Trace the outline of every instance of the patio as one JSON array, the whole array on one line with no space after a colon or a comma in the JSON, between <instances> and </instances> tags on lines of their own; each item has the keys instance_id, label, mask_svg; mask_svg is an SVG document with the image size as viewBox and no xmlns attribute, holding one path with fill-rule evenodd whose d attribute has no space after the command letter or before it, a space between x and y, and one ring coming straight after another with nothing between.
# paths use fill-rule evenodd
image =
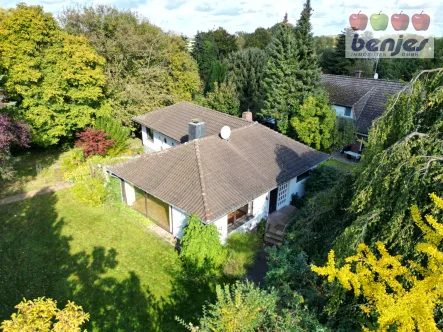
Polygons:
<instances>
[{"instance_id":1,"label":"patio","mask_svg":"<svg viewBox=\"0 0 443 332\"><path fill-rule=\"evenodd\" d=\"M283 241L286 229L286 226L290 223L297 212L297 208L291 205L287 205L279 210L275 211L268 216L266 231L264 239L267 243L278 245L281 245Z\"/></svg>"}]
</instances>

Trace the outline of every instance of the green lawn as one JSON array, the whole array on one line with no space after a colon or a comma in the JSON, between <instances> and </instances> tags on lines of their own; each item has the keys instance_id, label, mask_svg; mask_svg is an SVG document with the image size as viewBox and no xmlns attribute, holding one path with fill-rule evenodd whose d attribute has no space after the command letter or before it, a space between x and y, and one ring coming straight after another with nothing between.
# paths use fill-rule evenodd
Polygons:
<instances>
[{"instance_id":1,"label":"green lawn","mask_svg":"<svg viewBox=\"0 0 443 332\"><path fill-rule=\"evenodd\" d=\"M173 318L178 315L188 321L197 313L201 312L201 306L210 293L209 289L200 288L185 280L178 268L178 256L174 248L145 228L146 219L126 206L93 208L76 202L68 189L52 194L39 196L9 205L0 206L0 289L0 321L9 317L23 297L30 299L42 296L54 298L62 307L69 298L82 306L91 315L90 322L84 327L94 331L175 331L181 329Z\"/></svg>"},{"instance_id":2,"label":"green lawn","mask_svg":"<svg viewBox=\"0 0 443 332\"><path fill-rule=\"evenodd\" d=\"M59 150L40 150L34 149L32 150L25 150L18 155L18 159L14 166L16 173L14 177L11 181L4 181L0 180L0 198L11 196L16 194L40 189L45 186L50 186L62 181L62 175L60 171L60 161L63 155Z\"/></svg>"},{"instance_id":3,"label":"green lawn","mask_svg":"<svg viewBox=\"0 0 443 332\"><path fill-rule=\"evenodd\" d=\"M339 169L343 171L347 171L352 170L355 166L355 165L342 162L336 159L332 158L322 163L325 165L331 166Z\"/></svg>"}]
</instances>

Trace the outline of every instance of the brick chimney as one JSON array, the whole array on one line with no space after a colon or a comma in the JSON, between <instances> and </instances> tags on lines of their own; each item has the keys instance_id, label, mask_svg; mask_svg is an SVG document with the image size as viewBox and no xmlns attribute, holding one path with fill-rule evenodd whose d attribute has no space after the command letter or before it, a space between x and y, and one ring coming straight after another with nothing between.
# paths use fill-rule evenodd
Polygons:
<instances>
[{"instance_id":1,"label":"brick chimney","mask_svg":"<svg viewBox=\"0 0 443 332\"><path fill-rule=\"evenodd\" d=\"M357 78L361 78L362 70L359 69L355 71L355 77Z\"/></svg>"},{"instance_id":2,"label":"brick chimney","mask_svg":"<svg viewBox=\"0 0 443 332\"><path fill-rule=\"evenodd\" d=\"M252 122L253 121L253 117L252 112L250 112L249 110L242 113L242 118Z\"/></svg>"},{"instance_id":3,"label":"brick chimney","mask_svg":"<svg viewBox=\"0 0 443 332\"><path fill-rule=\"evenodd\" d=\"M189 122L188 129L188 141L191 141L195 139L199 139L204 137L205 135L205 123L202 121L198 119L194 119Z\"/></svg>"}]
</instances>

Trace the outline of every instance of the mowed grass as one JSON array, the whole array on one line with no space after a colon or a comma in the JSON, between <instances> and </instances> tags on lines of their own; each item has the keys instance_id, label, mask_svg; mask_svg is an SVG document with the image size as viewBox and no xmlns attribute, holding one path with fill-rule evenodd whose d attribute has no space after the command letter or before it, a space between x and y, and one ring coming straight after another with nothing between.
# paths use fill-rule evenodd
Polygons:
<instances>
[{"instance_id":1,"label":"mowed grass","mask_svg":"<svg viewBox=\"0 0 443 332\"><path fill-rule=\"evenodd\" d=\"M331 158L323 163L323 165L326 165L334 167L342 171L349 171L353 169L356 165L345 163L333 158Z\"/></svg>"},{"instance_id":2,"label":"mowed grass","mask_svg":"<svg viewBox=\"0 0 443 332\"><path fill-rule=\"evenodd\" d=\"M13 179L8 181L0 180L0 198L2 198L22 193L40 189L40 188L53 185L62 181L62 175L60 171L60 161L64 154L57 149L47 150L31 149L33 150L24 150L17 156L17 160L14 165L15 174Z\"/></svg>"},{"instance_id":3,"label":"mowed grass","mask_svg":"<svg viewBox=\"0 0 443 332\"><path fill-rule=\"evenodd\" d=\"M94 208L75 202L68 188L53 194L39 196L16 203L0 206L0 232L2 239L0 243L0 321L8 318L15 311L14 306L24 298L31 299L43 296L56 299L61 307L71 300L82 306L91 316L90 321L85 327L93 331L175 331L181 329L174 319L176 315L188 320L203 303L192 299L192 285L184 285L181 280L177 254L174 248L144 227L146 219L127 206ZM206 294L200 294L203 299Z\"/></svg>"}]
</instances>

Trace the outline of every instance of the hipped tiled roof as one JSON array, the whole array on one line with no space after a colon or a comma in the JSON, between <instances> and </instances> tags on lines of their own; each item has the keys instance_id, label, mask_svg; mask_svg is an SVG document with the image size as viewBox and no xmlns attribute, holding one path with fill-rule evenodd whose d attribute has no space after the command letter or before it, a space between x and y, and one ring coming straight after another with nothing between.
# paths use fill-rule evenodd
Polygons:
<instances>
[{"instance_id":1,"label":"hipped tiled roof","mask_svg":"<svg viewBox=\"0 0 443 332\"><path fill-rule=\"evenodd\" d=\"M196 140L156 153L144 155L140 157L108 168L110 172L158 198L190 214L195 214L203 221L209 223L233 211L272 189L306 171L330 157L259 124L248 122L246 126L232 130L229 142L215 135Z\"/></svg>"},{"instance_id":2,"label":"hipped tiled roof","mask_svg":"<svg viewBox=\"0 0 443 332\"><path fill-rule=\"evenodd\" d=\"M183 143L188 141L188 125L191 120L198 119L205 122L205 126L206 136L217 135L222 127L226 125L233 129L249 125L250 121L220 112L187 102L181 102L134 118L134 121L153 129L179 142Z\"/></svg>"},{"instance_id":3,"label":"hipped tiled roof","mask_svg":"<svg viewBox=\"0 0 443 332\"><path fill-rule=\"evenodd\" d=\"M356 125L359 133L368 134L372 121L381 116L384 110L389 95L393 95L400 91L404 86L402 82L374 79L360 78L338 75L324 74L321 80L324 84L328 92L330 102L333 104L350 107L354 107L354 113L356 121Z\"/></svg>"}]
</instances>

